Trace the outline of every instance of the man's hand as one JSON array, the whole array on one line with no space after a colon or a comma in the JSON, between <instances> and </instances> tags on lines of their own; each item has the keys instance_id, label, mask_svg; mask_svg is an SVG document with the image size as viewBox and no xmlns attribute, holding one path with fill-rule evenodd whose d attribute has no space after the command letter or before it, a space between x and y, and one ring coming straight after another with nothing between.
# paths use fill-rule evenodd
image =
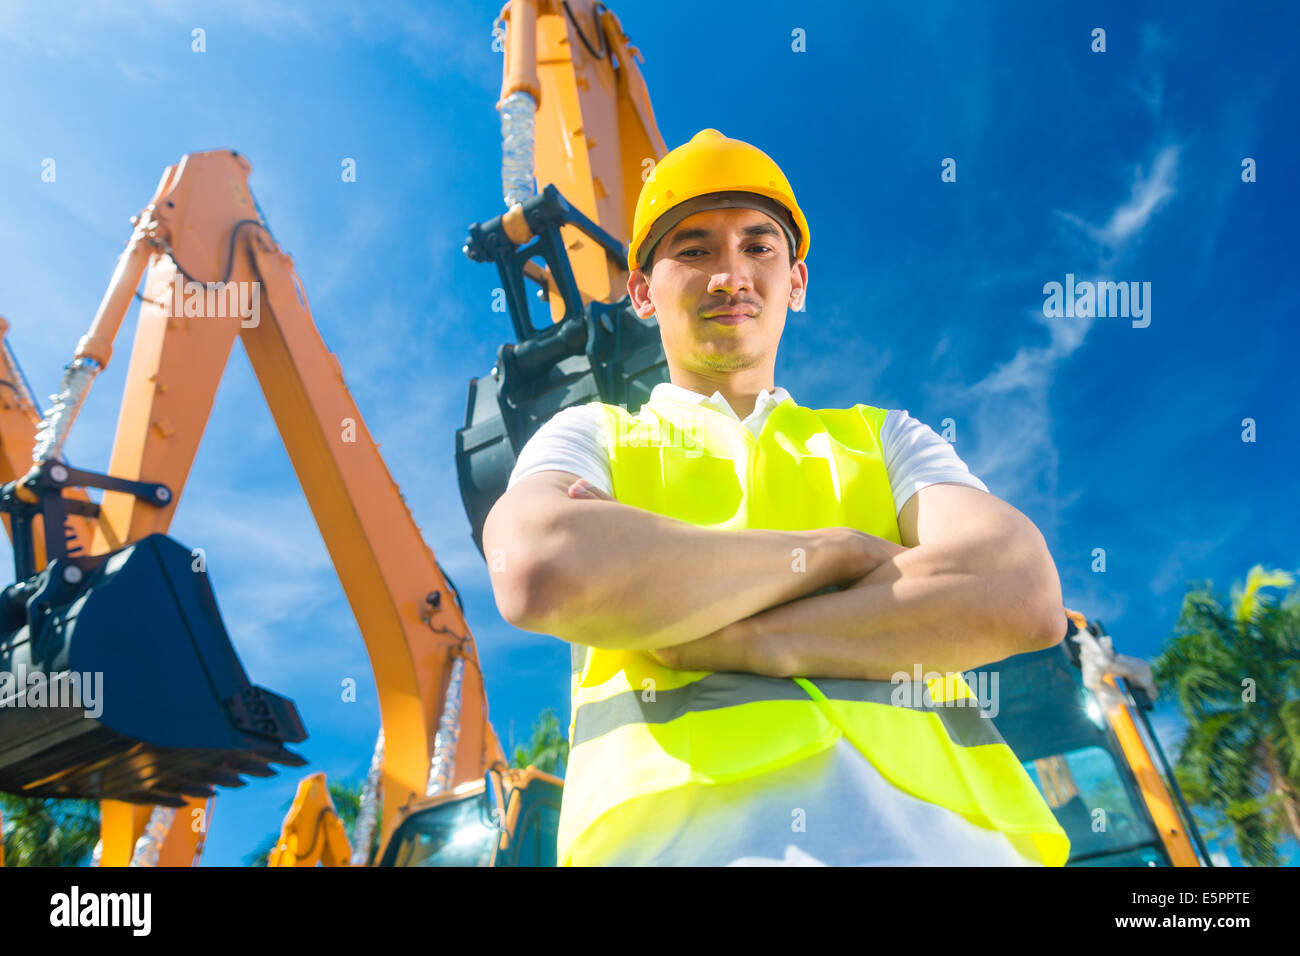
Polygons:
<instances>
[{"instance_id":1,"label":"man's hand","mask_svg":"<svg viewBox=\"0 0 1300 956\"><path fill-rule=\"evenodd\" d=\"M681 644L645 651L662 666L677 670L726 671L763 674L767 659L766 655L753 653L758 646L754 636L742 620L726 626L702 638Z\"/></svg>"},{"instance_id":2,"label":"man's hand","mask_svg":"<svg viewBox=\"0 0 1300 956\"><path fill-rule=\"evenodd\" d=\"M1047 646L1050 638L1060 641L1060 584L1044 541L1033 524L1001 500L977 489L940 483L918 491L900 513L900 534L909 547L884 543L898 553L836 594L810 595L751 615L724 629L683 645L672 659L678 669L742 669L767 676L888 680L921 666L924 671L959 672Z\"/></svg>"},{"instance_id":3,"label":"man's hand","mask_svg":"<svg viewBox=\"0 0 1300 956\"><path fill-rule=\"evenodd\" d=\"M676 670L733 671L773 677L810 676L796 673L788 654L783 654L781 646L765 639L765 624L777 609L813 599L825 594L864 587L868 574L846 585L830 585L801 598L737 621L699 639L685 643L645 651L662 666ZM875 538L876 567L909 548L884 539Z\"/></svg>"},{"instance_id":4,"label":"man's hand","mask_svg":"<svg viewBox=\"0 0 1300 956\"><path fill-rule=\"evenodd\" d=\"M617 500L593 485L585 479L578 479L569 486L568 491L569 497L577 499L595 499L613 501Z\"/></svg>"},{"instance_id":5,"label":"man's hand","mask_svg":"<svg viewBox=\"0 0 1300 956\"><path fill-rule=\"evenodd\" d=\"M679 662L682 658L682 649L696 642L688 642L688 644L671 646L658 649L650 649L645 652L661 666L672 669L682 669Z\"/></svg>"}]
</instances>

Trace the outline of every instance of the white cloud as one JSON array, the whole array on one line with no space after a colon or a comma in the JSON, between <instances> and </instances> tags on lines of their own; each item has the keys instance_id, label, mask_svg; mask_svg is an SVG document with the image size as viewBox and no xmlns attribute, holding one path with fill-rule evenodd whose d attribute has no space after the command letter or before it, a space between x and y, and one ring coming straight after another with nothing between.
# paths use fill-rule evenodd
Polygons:
<instances>
[{"instance_id":1,"label":"white cloud","mask_svg":"<svg viewBox=\"0 0 1300 956\"><path fill-rule=\"evenodd\" d=\"M945 389L944 404L965 412L958 417L959 441L956 451L992 492L1024 512L1034 513L1045 536L1050 537L1060 514L1070 503L1057 492L1060 457L1054 439L1049 394L1056 383L1056 367L1079 347L1092 320L1043 317L1041 306L1027 313L1047 327L1051 336L1047 344L1021 346L1013 357L970 386ZM965 435L975 435L974 448L968 452L961 442Z\"/></svg>"},{"instance_id":2,"label":"white cloud","mask_svg":"<svg viewBox=\"0 0 1300 956\"><path fill-rule=\"evenodd\" d=\"M1059 384L1059 367L1081 347L1096 319L1091 317L1046 317L1041 300L1023 314L1048 332L1048 341L1020 346L1013 356L974 384L937 387L941 403L965 412L959 418L960 435L976 435L973 447L959 447L957 452L994 493L1034 518L1047 539L1051 540L1063 513L1085 493L1081 488L1065 494L1059 490L1061 456L1054 441L1050 399L1053 387ZM1057 215L1081 228L1090 241L1083 251L1079 268L1041 273L1041 282L1064 281L1064 272L1073 271L1078 279L1106 280L1116 278L1110 271L1159 208L1173 196L1179 146L1159 149L1149 177L1138 167L1133 179L1129 199L1114 208L1103 228L1093 227L1072 213L1058 211Z\"/></svg>"},{"instance_id":3,"label":"white cloud","mask_svg":"<svg viewBox=\"0 0 1300 956\"><path fill-rule=\"evenodd\" d=\"M1144 175L1141 165L1136 170L1129 200L1115 209L1103 227L1095 227L1075 214L1058 211L1058 215L1077 226L1094 242L1112 251L1117 250L1138 236L1150 221L1152 216L1176 191L1176 177L1180 147L1172 144L1161 149L1156 156L1150 175Z\"/></svg>"},{"instance_id":4,"label":"white cloud","mask_svg":"<svg viewBox=\"0 0 1300 956\"><path fill-rule=\"evenodd\" d=\"M1129 86L1151 113L1153 117L1158 117L1163 103L1164 87L1163 75L1152 72L1145 81L1133 81Z\"/></svg>"},{"instance_id":5,"label":"white cloud","mask_svg":"<svg viewBox=\"0 0 1300 956\"><path fill-rule=\"evenodd\" d=\"M1153 24L1142 24L1139 33L1140 52L1137 61L1142 64L1144 75L1142 79L1131 81L1130 87L1151 114L1153 120L1158 120L1163 104L1165 87L1162 69L1165 53L1176 48L1172 41Z\"/></svg>"},{"instance_id":6,"label":"white cloud","mask_svg":"<svg viewBox=\"0 0 1300 956\"><path fill-rule=\"evenodd\" d=\"M161 70L144 62L130 61L117 56L113 61L114 66L125 79L132 83L139 85L147 85L161 82L166 76Z\"/></svg>"}]
</instances>

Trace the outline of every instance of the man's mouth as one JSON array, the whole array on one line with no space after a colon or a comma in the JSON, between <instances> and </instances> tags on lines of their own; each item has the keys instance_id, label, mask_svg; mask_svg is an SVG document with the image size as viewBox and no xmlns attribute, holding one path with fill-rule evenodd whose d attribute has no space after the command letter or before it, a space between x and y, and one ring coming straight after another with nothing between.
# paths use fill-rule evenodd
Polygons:
<instances>
[{"instance_id":1,"label":"man's mouth","mask_svg":"<svg viewBox=\"0 0 1300 956\"><path fill-rule=\"evenodd\" d=\"M710 320L726 325L738 325L742 323L753 316L748 309L738 308L706 314L703 318Z\"/></svg>"}]
</instances>

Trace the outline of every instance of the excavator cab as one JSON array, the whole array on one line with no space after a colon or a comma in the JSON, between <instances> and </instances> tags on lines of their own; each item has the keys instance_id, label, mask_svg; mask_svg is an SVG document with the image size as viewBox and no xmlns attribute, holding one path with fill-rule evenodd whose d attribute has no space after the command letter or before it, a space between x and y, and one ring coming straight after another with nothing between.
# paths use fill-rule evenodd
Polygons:
<instances>
[{"instance_id":1,"label":"excavator cab","mask_svg":"<svg viewBox=\"0 0 1300 956\"><path fill-rule=\"evenodd\" d=\"M1068 658L1063 644L1016 657L999 665L1000 683L999 713L994 722L1037 786L1071 841L1068 865L1117 866L1171 866L1169 859L1131 773L1123 772L1123 755L1109 734L1100 711Z\"/></svg>"},{"instance_id":2,"label":"excavator cab","mask_svg":"<svg viewBox=\"0 0 1300 956\"><path fill-rule=\"evenodd\" d=\"M79 471L52 459L29 476L0 488L0 508L10 519L15 554L15 582L0 592L0 790L29 797L77 798L183 807L186 796L211 796L214 786L243 786L239 774L270 777L272 762L301 767L306 761L283 746L307 738L293 702L250 683L225 630L201 555L163 534L154 534L103 555L68 554L62 536L68 511L97 516L96 503L62 498L62 487L77 485L125 491L159 504L171 499L167 487ZM36 570L32 520L43 520L48 563Z\"/></svg>"},{"instance_id":3,"label":"excavator cab","mask_svg":"<svg viewBox=\"0 0 1300 956\"><path fill-rule=\"evenodd\" d=\"M491 769L483 780L468 781L432 805L414 810L400 823L379 859L379 866L412 867L458 866L526 867L556 867L557 836L563 781L531 767L525 770L511 770L504 776Z\"/></svg>"},{"instance_id":4,"label":"excavator cab","mask_svg":"<svg viewBox=\"0 0 1300 956\"><path fill-rule=\"evenodd\" d=\"M1068 619L1066 639L1050 648L1015 656L975 670L976 684L991 690L999 705L992 722L1021 762L1070 839L1068 866L1118 866L1163 867L1185 864L1196 856L1192 840L1208 861L1194 822L1161 793L1166 786L1174 797L1181 797L1171 773L1164 774L1163 787L1145 785L1093 692L1083 684L1076 624ZM1178 821L1178 833L1162 832L1151 812L1157 802ZM1149 709L1151 705L1137 687L1130 687L1131 709ZM1090 633L1104 633L1094 621L1088 624Z\"/></svg>"}]
</instances>

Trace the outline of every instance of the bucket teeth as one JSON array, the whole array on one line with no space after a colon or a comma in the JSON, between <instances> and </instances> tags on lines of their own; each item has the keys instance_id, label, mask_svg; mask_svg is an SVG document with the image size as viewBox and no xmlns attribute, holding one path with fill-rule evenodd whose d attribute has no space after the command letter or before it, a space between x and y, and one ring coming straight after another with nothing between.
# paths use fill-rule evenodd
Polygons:
<instances>
[{"instance_id":1,"label":"bucket teeth","mask_svg":"<svg viewBox=\"0 0 1300 956\"><path fill-rule=\"evenodd\" d=\"M250 759L231 759L226 761L225 766L232 772L262 778L273 776L277 772L264 762L256 762Z\"/></svg>"},{"instance_id":2,"label":"bucket teeth","mask_svg":"<svg viewBox=\"0 0 1300 956\"><path fill-rule=\"evenodd\" d=\"M215 787L246 787L241 775L268 777L276 775L275 764L298 769L309 761L286 747L308 736L293 702L249 681L226 631L206 574L193 574L191 549L155 533L107 555L71 585L54 562L23 585L21 614L0 615L0 671L45 679L49 686L72 687L85 705L91 692L95 706L73 706L67 699L57 706L0 707L0 791L65 799L114 799L133 803L184 806L185 797L211 797ZM86 684L69 680L74 675L85 675ZM55 613L36 614L43 605Z\"/></svg>"},{"instance_id":3,"label":"bucket teeth","mask_svg":"<svg viewBox=\"0 0 1300 956\"><path fill-rule=\"evenodd\" d=\"M225 773L212 773L207 777L213 785L232 788L238 788L246 786L246 782L236 775Z\"/></svg>"},{"instance_id":4,"label":"bucket teeth","mask_svg":"<svg viewBox=\"0 0 1300 956\"><path fill-rule=\"evenodd\" d=\"M293 767L300 767L305 766L310 762L300 755L285 748L281 748L276 758L277 762Z\"/></svg>"},{"instance_id":5,"label":"bucket teeth","mask_svg":"<svg viewBox=\"0 0 1300 956\"><path fill-rule=\"evenodd\" d=\"M256 749L215 751L208 749L159 748L100 728L96 731L91 746L79 746L73 751L55 746L12 765L0 766L0 790L38 797L69 799L114 799L126 802L181 806L187 797L211 797L215 787L240 788L248 785L243 776L264 778L276 775L276 765L299 768L309 763L305 758L281 745ZM0 738L0 753L6 742Z\"/></svg>"},{"instance_id":6,"label":"bucket teeth","mask_svg":"<svg viewBox=\"0 0 1300 956\"><path fill-rule=\"evenodd\" d=\"M188 783L175 787L177 793L185 797L209 797L214 795L215 791L214 787L207 784Z\"/></svg>"}]
</instances>

